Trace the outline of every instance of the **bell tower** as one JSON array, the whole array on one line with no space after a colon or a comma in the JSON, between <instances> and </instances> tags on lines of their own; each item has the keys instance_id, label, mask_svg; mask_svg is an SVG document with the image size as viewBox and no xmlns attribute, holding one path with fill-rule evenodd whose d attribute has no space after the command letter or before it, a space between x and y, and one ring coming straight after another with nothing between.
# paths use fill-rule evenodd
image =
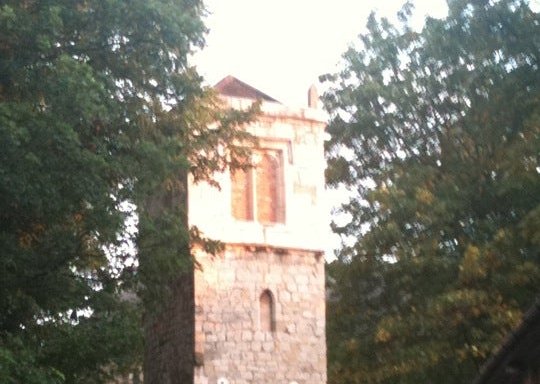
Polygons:
<instances>
[{"instance_id":1,"label":"bell tower","mask_svg":"<svg viewBox=\"0 0 540 384\"><path fill-rule=\"evenodd\" d=\"M223 241L225 250L214 256L199 252L194 255L201 267L194 272L194 313L195 384L262 384L273 383L326 384L324 249L327 230L323 197L324 189L324 163L323 144L325 123L323 114L314 108L290 109L263 93L229 75L215 86L230 107L242 109L257 99L261 101L262 115L246 129L259 138L260 146L253 154L254 168L244 172L224 173L217 176L221 191L203 183L190 186L189 199L189 220L210 238Z\"/></svg>"}]
</instances>

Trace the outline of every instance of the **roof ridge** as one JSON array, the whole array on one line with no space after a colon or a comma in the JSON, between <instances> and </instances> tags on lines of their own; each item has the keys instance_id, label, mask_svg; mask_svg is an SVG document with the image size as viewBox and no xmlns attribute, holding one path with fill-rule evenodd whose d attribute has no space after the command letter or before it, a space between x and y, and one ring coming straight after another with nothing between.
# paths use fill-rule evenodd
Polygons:
<instances>
[{"instance_id":1,"label":"roof ridge","mask_svg":"<svg viewBox=\"0 0 540 384\"><path fill-rule=\"evenodd\" d=\"M279 103L279 101L266 94L252 86L246 83L231 75L228 75L213 86L219 93L224 95L229 96L244 98L274 102Z\"/></svg>"}]
</instances>

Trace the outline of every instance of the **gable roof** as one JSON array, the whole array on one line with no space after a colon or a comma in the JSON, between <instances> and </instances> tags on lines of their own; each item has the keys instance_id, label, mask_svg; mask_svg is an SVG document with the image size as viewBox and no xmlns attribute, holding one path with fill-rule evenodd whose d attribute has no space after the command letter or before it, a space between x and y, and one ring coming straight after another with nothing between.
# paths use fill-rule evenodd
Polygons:
<instances>
[{"instance_id":1,"label":"gable roof","mask_svg":"<svg viewBox=\"0 0 540 384\"><path fill-rule=\"evenodd\" d=\"M280 103L277 100L249 85L230 75L224 78L213 86L221 95L243 98L258 100L261 100Z\"/></svg>"}]
</instances>

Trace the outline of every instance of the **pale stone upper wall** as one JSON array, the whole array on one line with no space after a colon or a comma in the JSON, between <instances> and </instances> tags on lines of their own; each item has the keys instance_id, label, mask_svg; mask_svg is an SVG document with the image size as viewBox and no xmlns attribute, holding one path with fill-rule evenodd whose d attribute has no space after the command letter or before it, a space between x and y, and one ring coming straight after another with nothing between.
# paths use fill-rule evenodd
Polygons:
<instances>
[{"instance_id":1,"label":"pale stone upper wall","mask_svg":"<svg viewBox=\"0 0 540 384\"><path fill-rule=\"evenodd\" d=\"M247 127L248 131L259 137L261 147L283 151L283 183L285 199L285 223L262 224L255 221L234 220L231 210L231 178L229 173L218 174L215 178L221 186L221 191L204 183L190 186L189 197L189 223L200 228L207 237L229 243L241 243L258 244L278 247L317 250L325 250L328 236L325 201L324 176L325 163L323 149L324 139L325 117L322 111L308 108L302 109L292 109L277 103L263 102L261 106L262 116ZM237 109L246 109L254 100L229 97L225 97L226 104Z\"/></svg>"}]
</instances>

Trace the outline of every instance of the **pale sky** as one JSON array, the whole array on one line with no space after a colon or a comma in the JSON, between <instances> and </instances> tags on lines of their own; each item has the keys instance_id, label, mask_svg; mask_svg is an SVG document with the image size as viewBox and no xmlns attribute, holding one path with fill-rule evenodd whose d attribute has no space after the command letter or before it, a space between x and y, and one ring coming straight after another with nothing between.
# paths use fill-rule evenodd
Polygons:
<instances>
[{"instance_id":1,"label":"pale sky","mask_svg":"<svg viewBox=\"0 0 540 384\"><path fill-rule=\"evenodd\" d=\"M288 105L295 106L305 106L307 90L312 84L318 84L318 75L336 72L342 54L363 30L369 13L373 10L382 15L393 18L405 0L205 0L210 14L205 21L210 31L207 37L207 47L195 56L193 62L211 86L227 75L232 75ZM446 0L416 0L415 24L421 25L427 12L434 17L443 17L446 13Z\"/></svg>"}]
</instances>

